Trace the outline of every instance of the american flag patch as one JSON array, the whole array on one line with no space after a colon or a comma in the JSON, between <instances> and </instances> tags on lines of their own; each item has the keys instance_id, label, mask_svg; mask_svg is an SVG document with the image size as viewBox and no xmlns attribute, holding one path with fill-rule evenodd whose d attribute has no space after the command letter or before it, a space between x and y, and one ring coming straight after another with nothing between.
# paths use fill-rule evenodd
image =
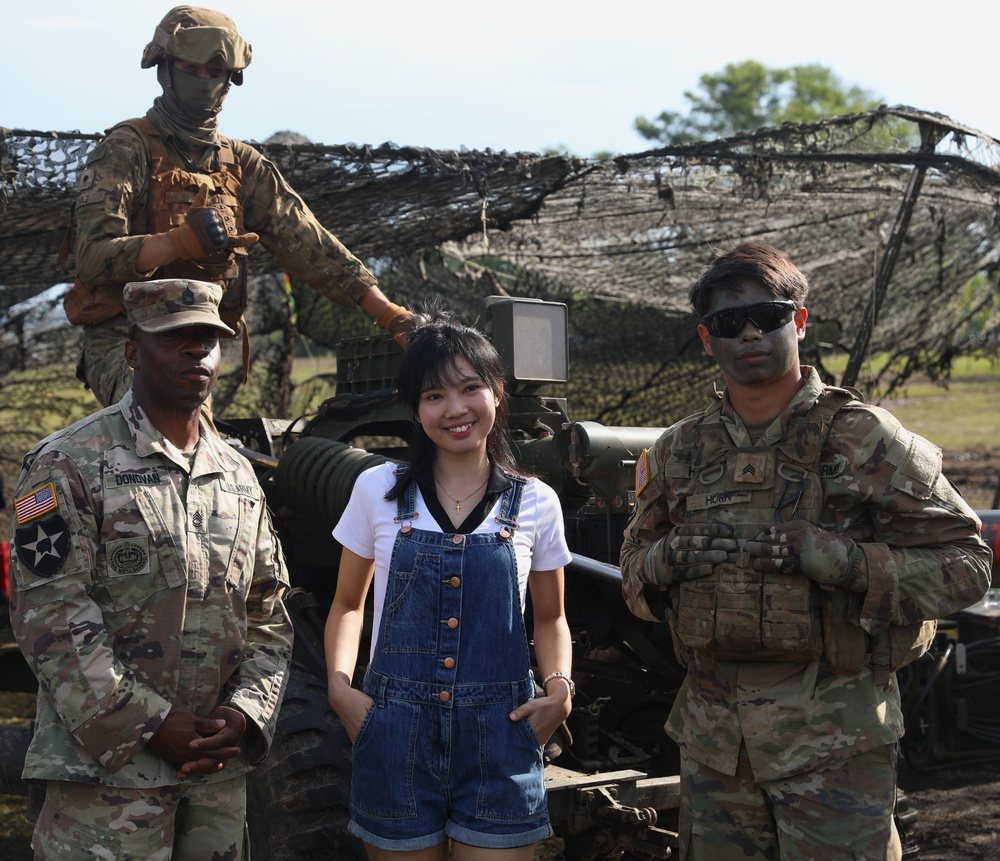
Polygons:
<instances>
[{"instance_id":1,"label":"american flag patch","mask_svg":"<svg viewBox=\"0 0 1000 861\"><path fill-rule=\"evenodd\" d=\"M36 491L14 501L15 517L18 524L22 524L58 508L58 504L55 494L54 483L49 483Z\"/></svg>"},{"instance_id":2,"label":"american flag patch","mask_svg":"<svg viewBox=\"0 0 1000 861\"><path fill-rule=\"evenodd\" d=\"M640 496L648 484L649 480L648 450L644 449L636 462L636 496Z\"/></svg>"}]
</instances>

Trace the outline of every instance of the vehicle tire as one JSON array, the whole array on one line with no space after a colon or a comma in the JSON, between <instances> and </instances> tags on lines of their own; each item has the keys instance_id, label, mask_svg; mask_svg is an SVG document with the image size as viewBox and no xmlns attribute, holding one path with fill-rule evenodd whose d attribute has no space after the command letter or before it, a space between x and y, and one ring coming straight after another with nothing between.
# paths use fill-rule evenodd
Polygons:
<instances>
[{"instance_id":1,"label":"vehicle tire","mask_svg":"<svg viewBox=\"0 0 1000 861\"><path fill-rule=\"evenodd\" d=\"M352 768L350 740L327 700L325 680L312 675L299 664L293 662L288 684L278 718L276 735L268 756L247 778L248 824L251 858L255 861L365 861L362 843L348 833L349 793Z\"/></svg>"}]
</instances>

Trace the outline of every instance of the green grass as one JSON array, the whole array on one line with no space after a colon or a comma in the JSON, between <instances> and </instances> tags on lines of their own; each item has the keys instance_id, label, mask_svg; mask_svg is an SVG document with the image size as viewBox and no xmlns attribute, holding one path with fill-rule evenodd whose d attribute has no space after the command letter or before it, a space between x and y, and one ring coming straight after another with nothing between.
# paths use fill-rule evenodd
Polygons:
<instances>
[{"instance_id":1,"label":"green grass","mask_svg":"<svg viewBox=\"0 0 1000 861\"><path fill-rule=\"evenodd\" d=\"M1000 447L1000 362L982 357L960 357L953 364L951 377L945 385L937 384L922 376L913 378L887 398L875 401L890 410L905 427L927 438L946 451L963 451ZM839 375L847 365L846 353L823 359L827 369ZM881 365L877 356L861 373L870 374ZM863 379L857 387L864 392L866 388Z\"/></svg>"}]
</instances>

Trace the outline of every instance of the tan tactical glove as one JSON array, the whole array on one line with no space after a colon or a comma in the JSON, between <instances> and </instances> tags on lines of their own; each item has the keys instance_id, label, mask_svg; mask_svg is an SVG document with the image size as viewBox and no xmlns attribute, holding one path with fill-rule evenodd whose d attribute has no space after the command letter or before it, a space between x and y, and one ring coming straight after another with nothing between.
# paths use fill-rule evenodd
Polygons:
<instances>
[{"instance_id":1,"label":"tan tactical glove","mask_svg":"<svg viewBox=\"0 0 1000 861\"><path fill-rule=\"evenodd\" d=\"M248 247L256 242L259 237L255 232L238 233L235 218L230 208L222 203L208 207L196 207L189 210L184 223L167 231L178 260L196 260L226 249Z\"/></svg>"},{"instance_id":2,"label":"tan tactical glove","mask_svg":"<svg viewBox=\"0 0 1000 861\"><path fill-rule=\"evenodd\" d=\"M657 584L666 585L702 578L711 575L714 565L726 562L737 549L737 543L731 526L721 523L704 523L700 524L685 524L675 527L660 540L661 546L660 553L652 555L659 560L655 571L651 571Z\"/></svg>"},{"instance_id":3,"label":"tan tactical glove","mask_svg":"<svg viewBox=\"0 0 1000 861\"><path fill-rule=\"evenodd\" d=\"M863 592L867 590L868 578L864 568L864 555L860 546L849 537L824 530L806 520L793 520L772 527L760 535L757 540L744 542L744 548L750 555L753 569L762 572L787 573L800 573L822 585L843 587L852 591Z\"/></svg>"},{"instance_id":4,"label":"tan tactical glove","mask_svg":"<svg viewBox=\"0 0 1000 861\"><path fill-rule=\"evenodd\" d=\"M410 311L394 303L389 303L376 320L377 326L389 332L400 347L405 350L408 343L408 335L416 320L416 316Z\"/></svg>"}]
</instances>

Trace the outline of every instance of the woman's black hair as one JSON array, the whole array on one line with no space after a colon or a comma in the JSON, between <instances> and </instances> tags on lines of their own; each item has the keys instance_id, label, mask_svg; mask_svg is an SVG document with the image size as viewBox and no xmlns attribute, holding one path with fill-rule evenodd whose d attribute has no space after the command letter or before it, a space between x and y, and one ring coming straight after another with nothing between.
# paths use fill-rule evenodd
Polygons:
<instances>
[{"instance_id":1,"label":"woman's black hair","mask_svg":"<svg viewBox=\"0 0 1000 861\"><path fill-rule=\"evenodd\" d=\"M464 358L497 398L496 420L487 437L487 454L490 462L510 472L520 473L507 431L509 406L504 385L505 374L502 361L494 345L479 331L463 324L449 314L437 312L411 330L397 380L396 396L408 410L414 421L415 433L411 447L410 468L399 475L384 498L391 501L400 498L413 476L432 467L436 447L416 420L422 392L427 388L441 386L453 381L457 361Z\"/></svg>"}]
</instances>

